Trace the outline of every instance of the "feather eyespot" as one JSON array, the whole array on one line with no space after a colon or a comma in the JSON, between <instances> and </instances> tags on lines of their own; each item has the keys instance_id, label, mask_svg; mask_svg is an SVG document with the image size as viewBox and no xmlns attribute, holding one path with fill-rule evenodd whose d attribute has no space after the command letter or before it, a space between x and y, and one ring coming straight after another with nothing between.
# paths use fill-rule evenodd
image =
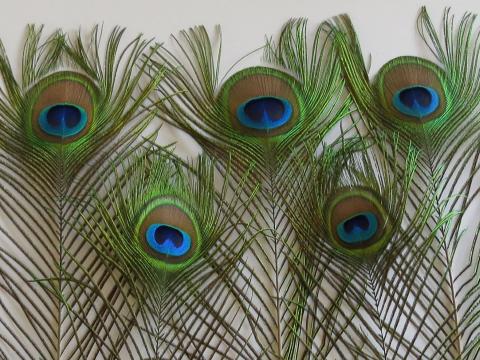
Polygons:
<instances>
[{"instance_id":1,"label":"feather eyespot","mask_svg":"<svg viewBox=\"0 0 480 360\"><path fill-rule=\"evenodd\" d=\"M260 137L271 137L283 134L292 128L301 116L301 100L298 83L293 77L281 71L265 67L253 67L239 71L227 80L221 89L219 99L233 129L241 134Z\"/></svg>"},{"instance_id":2,"label":"feather eyespot","mask_svg":"<svg viewBox=\"0 0 480 360\"><path fill-rule=\"evenodd\" d=\"M154 200L148 204L142 212L142 215L137 224L137 237L142 252L146 254L150 263L159 268L169 270L173 270L178 269L188 264L197 256L200 249L201 239L201 235L198 224L195 217L185 204L177 199L163 197Z\"/></svg>"},{"instance_id":3,"label":"feather eyespot","mask_svg":"<svg viewBox=\"0 0 480 360\"><path fill-rule=\"evenodd\" d=\"M247 127L260 130L265 130L278 128L290 120L293 111L291 105L288 100L272 96L260 96L248 100L237 107L237 117L241 124Z\"/></svg>"},{"instance_id":4,"label":"feather eyespot","mask_svg":"<svg viewBox=\"0 0 480 360\"><path fill-rule=\"evenodd\" d=\"M413 123L425 123L444 118L449 108L448 104L448 88L444 72L436 65L426 60L415 57L399 57L385 64L380 70L377 76L376 83L379 94L380 101L385 108L398 119Z\"/></svg>"},{"instance_id":5,"label":"feather eyespot","mask_svg":"<svg viewBox=\"0 0 480 360\"><path fill-rule=\"evenodd\" d=\"M167 224L151 224L146 231L146 240L148 244L155 252L169 256L177 257L185 255L190 250L192 243L190 235L181 229Z\"/></svg>"},{"instance_id":6,"label":"feather eyespot","mask_svg":"<svg viewBox=\"0 0 480 360\"><path fill-rule=\"evenodd\" d=\"M339 193L330 201L327 211L327 215L330 237L337 246L357 255L373 254L385 246L389 238L390 221L386 210L382 205L379 197L368 189L354 189L346 190Z\"/></svg>"},{"instance_id":7,"label":"feather eyespot","mask_svg":"<svg viewBox=\"0 0 480 360\"><path fill-rule=\"evenodd\" d=\"M378 229L378 223L377 216L372 212L369 211L363 212L356 213L338 224L336 230L338 236L342 242L353 245L356 244L360 244L369 240L375 235Z\"/></svg>"},{"instance_id":8,"label":"feather eyespot","mask_svg":"<svg viewBox=\"0 0 480 360\"><path fill-rule=\"evenodd\" d=\"M433 113L438 108L440 100L438 93L434 89L427 86L417 85L398 90L393 97L393 105L398 111L406 115L418 118L423 118Z\"/></svg>"},{"instance_id":9,"label":"feather eyespot","mask_svg":"<svg viewBox=\"0 0 480 360\"><path fill-rule=\"evenodd\" d=\"M49 143L59 143L66 144L71 143L81 138L88 133L93 124L95 96L95 89L89 80L79 74L68 72L62 72L53 74L43 80L32 88L30 92L31 103L28 117L27 128L31 128L34 136Z\"/></svg>"},{"instance_id":10,"label":"feather eyespot","mask_svg":"<svg viewBox=\"0 0 480 360\"><path fill-rule=\"evenodd\" d=\"M46 133L52 136L66 138L77 135L79 133L86 127L88 119L85 109L75 104L60 103L48 106L41 110L39 117L39 127Z\"/></svg>"}]
</instances>

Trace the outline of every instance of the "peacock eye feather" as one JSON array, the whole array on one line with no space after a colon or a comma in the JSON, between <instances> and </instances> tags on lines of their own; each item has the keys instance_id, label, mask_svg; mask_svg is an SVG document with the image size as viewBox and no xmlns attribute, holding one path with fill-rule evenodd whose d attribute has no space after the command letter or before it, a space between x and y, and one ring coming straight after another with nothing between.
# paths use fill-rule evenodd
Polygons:
<instances>
[{"instance_id":1,"label":"peacock eye feather","mask_svg":"<svg viewBox=\"0 0 480 360\"><path fill-rule=\"evenodd\" d=\"M385 64L380 70L377 76L376 83L379 98L382 105L387 111L399 119L414 124L422 124L444 119L446 116L449 108L448 103L448 88L446 84L444 72L436 65L426 60L415 57L400 57L392 60Z\"/></svg>"},{"instance_id":2,"label":"peacock eye feather","mask_svg":"<svg viewBox=\"0 0 480 360\"><path fill-rule=\"evenodd\" d=\"M157 268L172 271L180 269L190 263L198 254L202 238L198 223L194 215L182 201L172 198L166 197L163 197L152 200L143 210L137 225L136 234L141 251L145 254L149 263Z\"/></svg>"},{"instance_id":3,"label":"peacock eye feather","mask_svg":"<svg viewBox=\"0 0 480 360\"><path fill-rule=\"evenodd\" d=\"M60 72L52 74L35 85L29 92L27 98L31 99L26 119L27 132L32 132L34 137L52 144L58 143L67 144L77 141L86 135L92 126L94 121L95 88L91 82L86 78L79 74L71 72Z\"/></svg>"},{"instance_id":4,"label":"peacock eye feather","mask_svg":"<svg viewBox=\"0 0 480 360\"><path fill-rule=\"evenodd\" d=\"M93 198L94 206L104 215L99 219L87 220L107 229L109 243L127 265L143 276L154 277L158 274L175 273L189 267L195 263L199 266L203 264L200 260L210 256L209 251L223 234L231 212L227 208L224 213L219 202L223 195L216 193L214 185L214 162L209 158L202 156L190 165L183 162L169 152L160 152L156 147L146 148L145 141L126 159L122 153L113 165L113 170L107 169L106 174L111 180L104 189L108 193L107 200Z\"/></svg>"},{"instance_id":5,"label":"peacock eye feather","mask_svg":"<svg viewBox=\"0 0 480 360\"><path fill-rule=\"evenodd\" d=\"M245 135L261 137L273 137L289 131L301 117L301 108L302 104L297 81L289 75L281 71L265 67L253 67L239 71L228 79L223 86L220 92L219 100L226 112L226 116L235 130Z\"/></svg>"},{"instance_id":6,"label":"peacock eye feather","mask_svg":"<svg viewBox=\"0 0 480 360\"><path fill-rule=\"evenodd\" d=\"M350 253L361 256L373 255L380 250L387 244L391 234L390 233L389 217L386 210L382 205L379 197L369 190L361 188L340 191L328 202L327 211L328 230L330 238L336 246Z\"/></svg>"}]
</instances>

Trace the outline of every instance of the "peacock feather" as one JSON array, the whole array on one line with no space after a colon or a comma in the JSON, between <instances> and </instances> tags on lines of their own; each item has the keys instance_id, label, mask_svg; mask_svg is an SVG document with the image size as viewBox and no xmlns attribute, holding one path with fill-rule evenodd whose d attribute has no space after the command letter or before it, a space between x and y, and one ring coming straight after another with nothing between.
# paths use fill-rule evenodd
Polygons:
<instances>
[{"instance_id":1,"label":"peacock feather","mask_svg":"<svg viewBox=\"0 0 480 360\"><path fill-rule=\"evenodd\" d=\"M234 281L235 302L242 311L247 332L252 334L248 342L253 352L246 358L281 358L295 355L297 346L302 346L296 319L302 305L296 302L305 300L300 296L304 291L295 273L289 270L289 263L303 261L294 255L298 248L295 233L285 212L292 182L296 175L291 164L294 158L307 158L310 148L316 148L327 134L340 120L348 115L350 103L345 93L339 65L334 58L335 53L327 31L328 24L322 24L316 29L313 41L308 40L306 20L294 20L286 24L277 42L270 40L266 47L265 56L268 66L254 66L236 72L219 85L219 49L215 53L213 41L202 27L184 31L176 41L180 46L180 54L175 56L172 51L161 49L153 67L164 63L170 71L159 89L160 96L169 100L160 104L159 117L169 123L180 128L196 139L205 151L220 160L218 168L222 174L225 161L232 161L232 172L244 171L247 165L253 164L252 177L257 181L248 183L246 190L252 191L252 185L259 185L258 194L247 211L245 221L251 222L252 235L257 234L242 258L242 272L234 275L242 279L241 289ZM230 357L242 357L240 353L230 350ZM171 97L172 89L179 94ZM231 182L236 188L236 177Z\"/></svg>"},{"instance_id":2,"label":"peacock feather","mask_svg":"<svg viewBox=\"0 0 480 360\"><path fill-rule=\"evenodd\" d=\"M478 189L474 182L477 172L478 157L476 143L478 135L478 89L476 85L478 70L476 64L478 45L473 37L475 16L467 13L457 25L447 8L444 17L442 33L436 32L426 11L423 7L418 18L418 29L427 46L432 52L436 62L412 56L393 59L381 68L373 81L369 79L353 27L347 16L337 17L334 37L345 76L346 82L367 132L376 139L386 138L397 143L402 151L388 156L395 163L397 158L408 160L408 151L413 145L419 152L409 196L413 209L423 205L422 194L433 185L434 192L431 214L427 220L426 229L433 234L428 247L422 250L414 261L407 262L410 269L417 269L406 274L405 285L394 292L388 291L372 280L372 296L378 308L378 331L382 336L378 341L385 358L402 356L416 358L475 358L478 350L476 317L479 311L474 305L478 298L477 288L478 270L477 220L469 218L472 204L477 197ZM403 299L401 303L393 302L392 298ZM407 342L406 333L413 335ZM416 252L410 249L410 256ZM472 232L466 233L467 226Z\"/></svg>"},{"instance_id":3,"label":"peacock feather","mask_svg":"<svg viewBox=\"0 0 480 360\"><path fill-rule=\"evenodd\" d=\"M74 256L88 256L89 250L85 243L80 242L72 224L79 221L83 208L78 206L89 193L100 186L99 167L113 152L127 148L139 135L151 116L151 112L140 108L144 100L162 77L162 73L140 85L147 62L142 56L152 51L147 49L149 42L137 37L123 49L119 48L124 29L113 29L105 44L101 38L101 29L97 27L85 41L80 33L71 39L58 31L42 41L41 28L29 27L23 53L20 76L16 77L2 46L0 57L3 90L0 97L1 161L2 257L2 350L21 358L60 358L67 356L81 357L81 344L89 343L92 331L77 331L83 320L70 315L71 306L81 307L86 313L94 306L92 302L79 292L75 283L67 280L83 269L68 257ZM117 138L122 127L130 123L131 131ZM100 51L100 46L105 46L104 57Z\"/></svg>"},{"instance_id":4,"label":"peacock feather","mask_svg":"<svg viewBox=\"0 0 480 360\"><path fill-rule=\"evenodd\" d=\"M209 33L203 25L181 31L170 46L138 37L125 43L124 29L116 28L105 38L99 26L86 36L80 32L70 37L58 30L44 39L41 28L28 27L19 76L14 71L0 43L0 215L0 359L477 359L480 355L479 236L478 201L480 68L478 64L480 49L474 15L466 13L458 22L447 8L438 32L423 7L416 26L432 57L403 56L390 60L371 76L353 23L343 14L311 28L305 19L289 19L277 36L267 37L258 65L240 68L242 58L223 73L221 28ZM176 144L157 145L167 126L174 126L201 146L202 154L188 160L177 155Z\"/></svg>"},{"instance_id":5,"label":"peacock feather","mask_svg":"<svg viewBox=\"0 0 480 360\"><path fill-rule=\"evenodd\" d=\"M152 70L167 66L169 72L158 93L169 100L159 103L159 118L183 130L194 138L208 152L221 159L229 159L232 152L238 165L243 168L254 162L259 176L267 176L271 166L277 169L290 150L313 139L318 142L332 126L348 112L343 90L339 66L335 63L332 50L321 48L327 42L325 29L321 26L316 30L316 41L308 49L305 21L293 21L280 40L285 47L277 53L269 53L273 59L270 66L254 66L236 72L224 81L220 80L221 36L220 29L215 29L216 37L211 39L203 26L180 32L180 38L173 37L179 48L177 56L172 50L161 48L152 63ZM297 57L307 58L311 55L315 57L310 63L297 61ZM295 44L294 35L302 40Z\"/></svg>"},{"instance_id":6,"label":"peacock feather","mask_svg":"<svg viewBox=\"0 0 480 360\"><path fill-rule=\"evenodd\" d=\"M233 336L239 330L228 320L223 297L216 298L212 292L229 294L231 284L224 278L237 265L237 261L249 243L246 238L248 225L235 220L244 212L248 203L235 193L226 194L225 187L218 192L215 187L215 168L213 160L203 156L191 163L180 160L168 149L160 148L144 140L127 157L123 154L113 158L103 176L102 187L88 199L82 225L76 228L83 241L89 244L95 257L103 260L96 265L95 275L85 269L85 274L69 281L78 282L92 298L99 298L100 305L93 303L86 315L84 307L69 306L88 329L95 329L95 339L82 345L82 354L90 356L100 353L106 358L128 356L135 358L167 358L174 354L179 357L194 358L212 350L206 339L224 346L241 347L222 338L221 332L227 332ZM116 285L111 297L101 296L112 283ZM78 257L72 257L72 261L78 262ZM192 348L191 343L197 344L198 348Z\"/></svg>"}]
</instances>

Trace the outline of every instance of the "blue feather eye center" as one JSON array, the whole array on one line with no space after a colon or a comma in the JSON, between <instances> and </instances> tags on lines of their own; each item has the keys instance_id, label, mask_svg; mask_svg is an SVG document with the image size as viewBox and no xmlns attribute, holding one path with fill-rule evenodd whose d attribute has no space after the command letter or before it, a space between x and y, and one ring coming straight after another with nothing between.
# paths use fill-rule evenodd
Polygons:
<instances>
[{"instance_id":1,"label":"blue feather eye center","mask_svg":"<svg viewBox=\"0 0 480 360\"><path fill-rule=\"evenodd\" d=\"M340 239L345 243L355 245L369 240L373 238L377 232L378 228L378 222L377 218L375 214L371 212L360 212L346 219L337 225L337 233Z\"/></svg>"},{"instance_id":2,"label":"blue feather eye center","mask_svg":"<svg viewBox=\"0 0 480 360\"><path fill-rule=\"evenodd\" d=\"M393 99L393 105L397 110L406 115L418 118L422 118L431 114L437 110L440 104L440 98L436 90L430 87L419 85L414 85L400 90L395 93Z\"/></svg>"},{"instance_id":3,"label":"blue feather eye center","mask_svg":"<svg viewBox=\"0 0 480 360\"><path fill-rule=\"evenodd\" d=\"M262 96L258 97L252 98L241 104L237 109L237 117L241 124L252 129L265 130L278 128L288 122L292 116L293 110L292 106L288 100L279 97L269 96Z\"/></svg>"},{"instance_id":4,"label":"blue feather eye center","mask_svg":"<svg viewBox=\"0 0 480 360\"><path fill-rule=\"evenodd\" d=\"M40 112L39 123L40 128L46 133L53 136L65 138L73 136L78 134L85 129L88 120L86 111L81 107L73 104L65 103L60 103L49 106L45 108Z\"/></svg>"},{"instance_id":5,"label":"blue feather eye center","mask_svg":"<svg viewBox=\"0 0 480 360\"><path fill-rule=\"evenodd\" d=\"M155 251L164 255L178 257L185 255L190 249L192 245L192 241L190 235L178 228L167 224L151 224L146 231L146 239L149 246Z\"/></svg>"}]
</instances>

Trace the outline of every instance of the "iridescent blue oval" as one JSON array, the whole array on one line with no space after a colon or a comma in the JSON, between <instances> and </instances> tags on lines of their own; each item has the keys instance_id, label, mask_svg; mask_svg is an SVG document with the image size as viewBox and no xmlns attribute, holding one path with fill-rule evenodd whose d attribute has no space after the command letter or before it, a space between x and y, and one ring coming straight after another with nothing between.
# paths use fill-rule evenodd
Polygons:
<instances>
[{"instance_id":1,"label":"iridescent blue oval","mask_svg":"<svg viewBox=\"0 0 480 360\"><path fill-rule=\"evenodd\" d=\"M87 125L88 120L86 110L77 105L68 103L60 103L58 104L51 105L41 110L39 117L39 126L44 132L50 135L63 138L74 136L80 133Z\"/></svg>"},{"instance_id":2,"label":"iridescent blue oval","mask_svg":"<svg viewBox=\"0 0 480 360\"><path fill-rule=\"evenodd\" d=\"M152 224L147 228L146 235L146 239L149 246L155 251L161 254L176 257L184 256L190 249L192 245L192 241L190 235L178 228L167 224Z\"/></svg>"},{"instance_id":3,"label":"iridescent blue oval","mask_svg":"<svg viewBox=\"0 0 480 360\"><path fill-rule=\"evenodd\" d=\"M401 89L394 94L393 99L393 105L397 110L406 115L418 118L422 118L431 114L437 110L440 104L440 98L436 90L430 87L419 85L416 85Z\"/></svg>"},{"instance_id":4,"label":"iridescent blue oval","mask_svg":"<svg viewBox=\"0 0 480 360\"><path fill-rule=\"evenodd\" d=\"M369 240L374 237L378 229L378 222L377 218L375 214L371 212L360 212L346 219L337 225L337 234L342 241L348 244L355 245Z\"/></svg>"},{"instance_id":5,"label":"iridescent blue oval","mask_svg":"<svg viewBox=\"0 0 480 360\"><path fill-rule=\"evenodd\" d=\"M288 100L279 97L269 96L262 96L252 98L239 105L237 109L237 118L241 124L249 128L260 130L266 130L278 128L288 122L292 116L293 112L292 106Z\"/></svg>"}]
</instances>

